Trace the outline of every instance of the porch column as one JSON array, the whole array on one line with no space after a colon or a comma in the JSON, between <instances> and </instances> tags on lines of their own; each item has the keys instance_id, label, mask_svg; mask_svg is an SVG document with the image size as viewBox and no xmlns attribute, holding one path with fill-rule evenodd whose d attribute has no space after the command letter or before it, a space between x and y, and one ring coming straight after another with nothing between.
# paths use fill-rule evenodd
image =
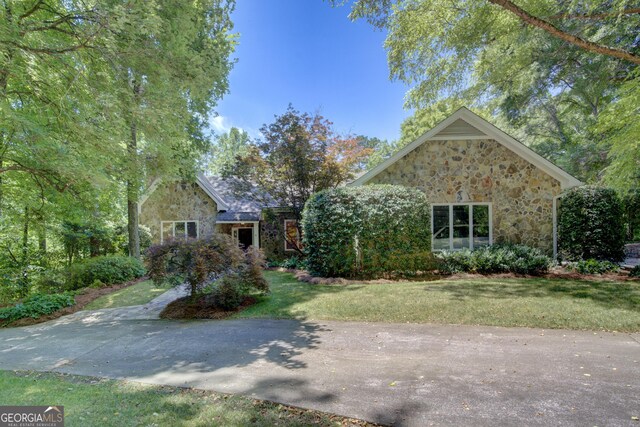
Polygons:
<instances>
[{"instance_id":1,"label":"porch column","mask_svg":"<svg viewBox=\"0 0 640 427\"><path fill-rule=\"evenodd\" d=\"M260 248L259 233L259 222L257 221L253 223L253 241L254 245L256 248Z\"/></svg>"}]
</instances>

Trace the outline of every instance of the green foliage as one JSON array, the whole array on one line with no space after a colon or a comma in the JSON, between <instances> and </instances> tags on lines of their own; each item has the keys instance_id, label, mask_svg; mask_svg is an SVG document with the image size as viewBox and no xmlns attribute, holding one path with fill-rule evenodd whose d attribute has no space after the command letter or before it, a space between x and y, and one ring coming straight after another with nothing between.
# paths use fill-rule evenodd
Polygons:
<instances>
[{"instance_id":1,"label":"green foliage","mask_svg":"<svg viewBox=\"0 0 640 427\"><path fill-rule=\"evenodd\" d=\"M232 174L239 158L246 156L248 154L251 140L247 132L233 127L228 132L217 136L215 143L212 147L209 156L207 170L215 175L226 176Z\"/></svg>"},{"instance_id":2,"label":"green foliage","mask_svg":"<svg viewBox=\"0 0 640 427\"><path fill-rule=\"evenodd\" d=\"M216 298L222 298L221 307L227 309L240 298L238 305L246 295L253 291L268 292L268 285L262 275L263 255L258 249L250 248L244 253L233 241L230 236L217 233L207 239L173 240L151 246L145 255L150 277L157 283L171 281L175 284L186 282L190 287L191 297L204 296L208 304L217 305Z\"/></svg>"},{"instance_id":3,"label":"green foliage","mask_svg":"<svg viewBox=\"0 0 640 427\"><path fill-rule=\"evenodd\" d=\"M577 262L568 264L567 267L569 270L577 272L581 274L602 274L610 272L616 272L620 270L620 268L618 264L608 261L601 261L594 259L588 259L586 260L581 260Z\"/></svg>"},{"instance_id":4,"label":"green foliage","mask_svg":"<svg viewBox=\"0 0 640 427\"><path fill-rule=\"evenodd\" d=\"M0 321L7 323L23 318L30 317L35 318L52 313L62 308L70 306L75 303L74 297L69 293L63 293L61 294L35 294L27 298L22 302L10 307L0 308Z\"/></svg>"},{"instance_id":5,"label":"green foliage","mask_svg":"<svg viewBox=\"0 0 640 427\"><path fill-rule=\"evenodd\" d=\"M636 265L630 270L629 275L630 277L639 278L640 276L640 265Z\"/></svg>"},{"instance_id":6,"label":"green foliage","mask_svg":"<svg viewBox=\"0 0 640 427\"><path fill-rule=\"evenodd\" d=\"M638 133L637 107L640 97L640 82L634 63L602 53L610 46L637 56L636 37L640 28L640 16L636 13L625 14L624 10L638 6L631 0L608 2L589 0L577 2L555 2L536 0L515 3L533 16L548 20L556 29L555 33L523 23L521 18L494 1L452 2L425 0L357 0L352 3L351 19L365 19L374 25L387 30L386 48L392 78L401 80L411 87L405 98L407 106L417 109L415 114L403 123L400 147L435 125L442 110L448 115L461 105L488 111L495 124L584 181L599 182L604 168L607 182L617 188L626 190L638 183ZM576 35L603 47L596 52L558 38L559 33Z\"/></svg>"},{"instance_id":7,"label":"green foliage","mask_svg":"<svg viewBox=\"0 0 640 427\"><path fill-rule=\"evenodd\" d=\"M621 261L624 257L624 251L625 235L622 203L614 190L605 188L584 186L572 189L564 195L560 202L558 221L558 242L560 255L563 259L574 261L593 258L598 260Z\"/></svg>"},{"instance_id":8,"label":"green foliage","mask_svg":"<svg viewBox=\"0 0 640 427\"><path fill-rule=\"evenodd\" d=\"M305 203L313 193L329 188L333 188L351 178L354 172L372 150L359 144L356 138L342 138L334 132L331 122L317 114L313 115L299 112L289 105L285 113L276 117L273 123L263 125L260 130L264 139L256 142L251 148L248 155L241 159L232 174L244 185L256 184L261 191L266 206L276 206L289 208L294 214L294 219L300 219L300 215Z\"/></svg>"},{"instance_id":9,"label":"green foliage","mask_svg":"<svg viewBox=\"0 0 640 427\"><path fill-rule=\"evenodd\" d=\"M411 274L432 269L430 230L430 209L425 195L418 190L388 185L369 185L361 187L342 187L317 193L307 203L303 212L302 233L308 267L312 275L330 277L380 277L386 274Z\"/></svg>"},{"instance_id":10,"label":"green foliage","mask_svg":"<svg viewBox=\"0 0 640 427\"><path fill-rule=\"evenodd\" d=\"M551 259L538 249L522 245L498 244L473 250L465 249L458 251L443 251L435 254L439 261L439 271L446 273L473 272L483 274L501 273L508 272L519 274L540 275L548 272L549 268L553 263Z\"/></svg>"},{"instance_id":11,"label":"green foliage","mask_svg":"<svg viewBox=\"0 0 640 427\"><path fill-rule=\"evenodd\" d=\"M272 268L281 268L299 270L303 270L307 268L306 259L295 255L288 258L284 259L280 261L274 261L268 262L268 266Z\"/></svg>"},{"instance_id":12,"label":"green foliage","mask_svg":"<svg viewBox=\"0 0 640 427\"><path fill-rule=\"evenodd\" d=\"M626 228L626 239L630 242L636 242L640 241L640 189L633 190L630 190L623 198L624 213Z\"/></svg>"},{"instance_id":13,"label":"green foliage","mask_svg":"<svg viewBox=\"0 0 640 427\"><path fill-rule=\"evenodd\" d=\"M140 261L131 257L115 255L102 256L86 259L71 265L66 272L66 277L65 286L72 290L94 285L97 282L107 285L126 282L141 277L145 274L145 270Z\"/></svg>"}]
</instances>

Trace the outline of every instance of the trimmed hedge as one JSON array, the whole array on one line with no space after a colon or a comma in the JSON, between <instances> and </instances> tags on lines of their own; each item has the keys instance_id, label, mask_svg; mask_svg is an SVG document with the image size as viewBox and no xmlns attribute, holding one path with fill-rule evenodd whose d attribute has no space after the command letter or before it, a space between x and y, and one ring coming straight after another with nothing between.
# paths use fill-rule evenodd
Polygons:
<instances>
[{"instance_id":1,"label":"trimmed hedge","mask_svg":"<svg viewBox=\"0 0 640 427\"><path fill-rule=\"evenodd\" d=\"M434 269L435 261L431 253L430 210L425 194L416 189L390 185L368 185L360 187L344 187L322 191L312 196L305 205L302 223L303 244L307 256L306 263L310 273L315 276L332 277L352 277L373 278L391 274L409 275Z\"/></svg>"},{"instance_id":2,"label":"trimmed hedge","mask_svg":"<svg viewBox=\"0 0 640 427\"><path fill-rule=\"evenodd\" d=\"M558 242L560 255L563 259L574 261L589 259L620 261L624 259L625 230L622 203L616 192L612 189L589 186L570 189L561 200L559 211L558 226Z\"/></svg>"},{"instance_id":3,"label":"trimmed hedge","mask_svg":"<svg viewBox=\"0 0 640 427\"><path fill-rule=\"evenodd\" d=\"M141 277L145 274L145 269L140 261L132 257L116 255L89 258L71 265L66 272L65 288L73 290L96 284L97 283L107 285L126 282Z\"/></svg>"},{"instance_id":4,"label":"trimmed hedge","mask_svg":"<svg viewBox=\"0 0 640 427\"><path fill-rule=\"evenodd\" d=\"M68 293L60 294L36 294L27 298L22 302L10 307L0 308L0 321L4 321L6 324L22 318L30 317L35 318L52 313L62 308L70 306L75 303L74 297Z\"/></svg>"},{"instance_id":5,"label":"trimmed hedge","mask_svg":"<svg viewBox=\"0 0 640 427\"><path fill-rule=\"evenodd\" d=\"M486 274L510 272L518 274L539 275L546 273L554 262L538 249L522 245L502 244L496 244L491 246L479 248L472 251L468 249L457 251L442 251L435 256L440 260L439 270L444 273L474 272L482 274Z\"/></svg>"}]
</instances>

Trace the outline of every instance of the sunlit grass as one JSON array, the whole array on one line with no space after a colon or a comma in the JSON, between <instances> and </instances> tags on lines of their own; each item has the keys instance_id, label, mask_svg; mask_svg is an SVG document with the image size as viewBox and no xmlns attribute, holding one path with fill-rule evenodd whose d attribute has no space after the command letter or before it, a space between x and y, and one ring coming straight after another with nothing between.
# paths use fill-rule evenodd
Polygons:
<instances>
[{"instance_id":1,"label":"sunlit grass","mask_svg":"<svg viewBox=\"0 0 640 427\"><path fill-rule=\"evenodd\" d=\"M488 278L456 280L445 279L427 282L410 282L379 284L317 285L299 282L289 273L267 271L265 274L271 286L271 295L265 297L257 304L239 313L237 317L301 318L320 320L334 320L458 324L629 331L640 331L640 282L600 282L562 279L530 278Z\"/></svg>"},{"instance_id":2,"label":"sunlit grass","mask_svg":"<svg viewBox=\"0 0 640 427\"><path fill-rule=\"evenodd\" d=\"M84 310L92 310L106 308L112 308L145 304L166 291L171 287L167 284L157 285L150 280L147 280L98 298L85 306Z\"/></svg>"},{"instance_id":3,"label":"sunlit grass","mask_svg":"<svg viewBox=\"0 0 640 427\"><path fill-rule=\"evenodd\" d=\"M330 426L351 425L348 420L325 413L288 407L274 403L250 399L246 397L172 387L143 385L138 383L50 373L0 371L0 401L4 405L64 405L66 426L115 426L119 427L134 426L270 426L278 425L295 426L307 426L311 425Z\"/></svg>"}]
</instances>

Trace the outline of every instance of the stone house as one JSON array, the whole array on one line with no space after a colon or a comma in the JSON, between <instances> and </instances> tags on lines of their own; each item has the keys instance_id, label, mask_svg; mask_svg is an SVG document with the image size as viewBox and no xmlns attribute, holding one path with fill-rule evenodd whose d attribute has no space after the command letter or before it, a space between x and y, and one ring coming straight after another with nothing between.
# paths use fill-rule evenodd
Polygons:
<instances>
[{"instance_id":1,"label":"stone house","mask_svg":"<svg viewBox=\"0 0 640 427\"><path fill-rule=\"evenodd\" d=\"M496 242L520 243L540 248L555 255L557 250L557 235L556 224L558 201L563 191L582 184L580 181L466 108L461 108L410 144L376 167L347 185L391 184L415 187L424 192L432 205L432 250L471 249Z\"/></svg>"},{"instance_id":2,"label":"stone house","mask_svg":"<svg viewBox=\"0 0 640 427\"><path fill-rule=\"evenodd\" d=\"M170 238L189 237L195 238L208 236L215 232L227 234L241 247L256 246L263 249L269 260L283 259L297 253L296 245L301 247L298 232L297 223L288 210L280 208L272 198L258 191L255 187L230 179L199 174L194 183L173 181L163 182L160 178L154 181L139 202L140 224L149 227L154 242L158 243Z\"/></svg>"}]
</instances>

